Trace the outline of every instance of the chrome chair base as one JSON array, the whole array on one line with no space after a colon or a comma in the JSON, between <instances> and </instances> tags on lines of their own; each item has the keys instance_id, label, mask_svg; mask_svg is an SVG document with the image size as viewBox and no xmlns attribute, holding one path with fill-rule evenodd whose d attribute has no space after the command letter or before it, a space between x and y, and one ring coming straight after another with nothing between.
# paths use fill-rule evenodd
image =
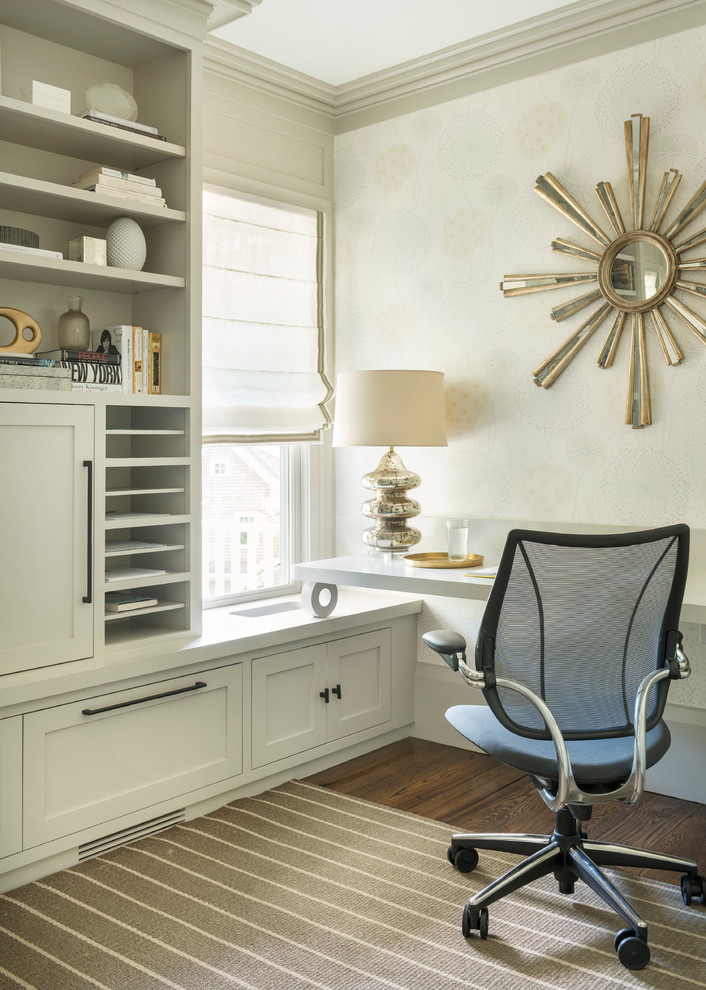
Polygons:
<instances>
[{"instance_id":1,"label":"chrome chair base","mask_svg":"<svg viewBox=\"0 0 706 990\"><path fill-rule=\"evenodd\" d=\"M682 872L682 896L688 904L692 895L704 901L704 884L695 862L684 858L602 841L589 839L569 810L564 808L556 813L556 828L552 835L488 833L454 833L448 852L448 858L460 872L471 872L478 863L477 850L491 850L519 854L525 857L522 861L469 899L463 914L462 930L466 938L476 929L484 939L488 930L488 906L503 897L549 874L554 874L562 893L573 894L576 880L584 881L628 926L616 935L615 945L621 962L629 969L641 969L649 963L648 932L646 923L607 876L602 872L601 867L635 867Z\"/></svg>"}]
</instances>

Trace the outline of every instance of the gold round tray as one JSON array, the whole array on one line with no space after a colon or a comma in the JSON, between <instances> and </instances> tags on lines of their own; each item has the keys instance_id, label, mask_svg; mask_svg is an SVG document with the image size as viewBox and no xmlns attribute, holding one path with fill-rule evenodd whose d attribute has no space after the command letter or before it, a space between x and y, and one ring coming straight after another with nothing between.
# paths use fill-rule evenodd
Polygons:
<instances>
[{"instance_id":1,"label":"gold round tray","mask_svg":"<svg viewBox=\"0 0 706 990\"><path fill-rule=\"evenodd\" d=\"M412 566L431 568L462 568L474 567L482 565L484 560L484 556L477 554L471 554L467 556L465 560L456 560L450 561L447 553L437 552L428 553L408 554L403 558L406 563Z\"/></svg>"}]
</instances>

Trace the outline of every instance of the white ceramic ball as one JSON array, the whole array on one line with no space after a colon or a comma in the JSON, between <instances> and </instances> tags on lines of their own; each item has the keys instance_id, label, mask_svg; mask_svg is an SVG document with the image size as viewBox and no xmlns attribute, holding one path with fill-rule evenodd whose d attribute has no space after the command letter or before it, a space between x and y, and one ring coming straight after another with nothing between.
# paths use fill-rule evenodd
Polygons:
<instances>
[{"instance_id":1,"label":"white ceramic ball","mask_svg":"<svg viewBox=\"0 0 706 990\"><path fill-rule=\"evenodd\" d=\"M108 228L106 236L107 248L107 266L139 271L143 268L146 258L146 241L141 228L134 220L128 217L121 217L112 222Z\"/></svg>"}]
</instances>

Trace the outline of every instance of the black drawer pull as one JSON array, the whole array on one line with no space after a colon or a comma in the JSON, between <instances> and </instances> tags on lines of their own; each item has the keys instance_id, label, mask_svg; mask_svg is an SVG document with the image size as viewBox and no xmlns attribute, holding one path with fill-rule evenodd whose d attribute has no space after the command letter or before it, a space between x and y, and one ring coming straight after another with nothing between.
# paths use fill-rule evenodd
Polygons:
<instances>
[{"instance_id":1,"label":"black drawer pull","mask_svg":"<svg viewBox=\"0 0 706 990\"><path fill-rule=\"evenodd\" d=\"M83 465L87 470L87 513L86 517L87 525L87 593L82 599L83 603L92 604L92 595L93 579L92 575L93 555L93 461L89 460L84 460Z\"/></svg>"},{"instance_id":2,"label":"black drawer pull","mask_svg":"<svg viewBox=\"0 0 706 990\"><path fill-rule=\"evenodd\" d=\"M104 707L95 709L83 709L82 714L86 716L96 715L123 708L169 697L197 690L207 686L206 682L199 682L190 686L149 696Z\"/></svg>"},{"instance_id":3,"label":"black drawer pull","mask_svg":"<svg viewBox=\"0 0 706 990\"><path fill-rule=\"evenodd\" d=\"M341 692L341 686L342 685L338 684L333 688L331 689L331 693L339 699L337 700L341 700L342 695Z\"/></svg>"},{"instance_id":4,"label":"black drawer pull","mask_svg":"<svg viewBox=\"0 0 706 990\"><path fill-rule=\"evenodd\" d=\"M326 704L329 704L329 689L327 686L324 690L319 693L319 697L323 698Z\"/></svg>"}]
</instances>

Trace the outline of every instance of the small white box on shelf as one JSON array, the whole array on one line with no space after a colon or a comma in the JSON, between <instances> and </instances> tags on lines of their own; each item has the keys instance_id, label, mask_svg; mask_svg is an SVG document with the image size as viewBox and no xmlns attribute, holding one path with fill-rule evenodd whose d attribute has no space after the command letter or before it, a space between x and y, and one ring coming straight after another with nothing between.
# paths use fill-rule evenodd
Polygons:
<instances>
[{"instance_id":1,"label":"small white box on shelf","mask_svg":"<svg viewBox=\"0 0 706 990\"><path fill-rule=\"evenodd\" d=\"M22 99L35 105L70 114L71 110L71 91L34 80L21 88Z\"/></svg>"},{"instance_id":2,"label":"small white box on shelf","mask_svg":"<svg viewBox=\"0 0 706 990\"><path fill-rule=\"evenodd\" d=\"M69 260L86 263L105 266L107 265L107 243L105 239L82 236L73 239L69 241Z\"/></svg>"}]
</instances>

